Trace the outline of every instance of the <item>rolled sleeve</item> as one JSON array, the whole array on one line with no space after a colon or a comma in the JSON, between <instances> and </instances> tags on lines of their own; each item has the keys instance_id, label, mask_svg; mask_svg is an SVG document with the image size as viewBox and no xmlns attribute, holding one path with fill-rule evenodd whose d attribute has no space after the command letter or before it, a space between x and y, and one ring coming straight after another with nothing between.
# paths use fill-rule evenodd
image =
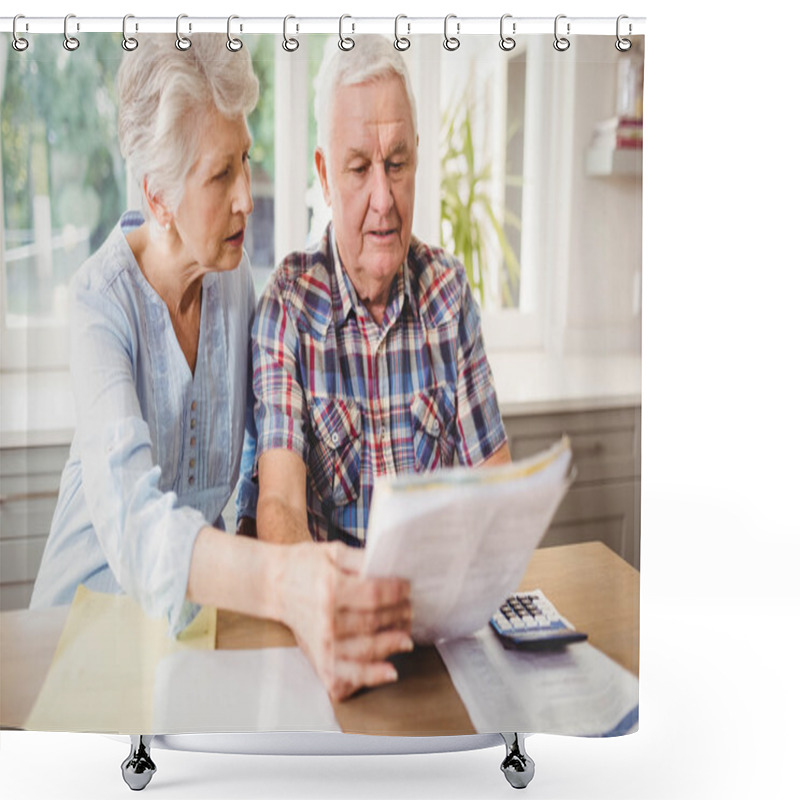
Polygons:
<instances>
[{"instance_id":1,"label":"rolled sleeve","mask_svg":"<svg viewBox=\"0 0 800 800\"><path fill-rule=\"evenodd\" d=\"M300 370L298 337L296 329L273 284L262 298L258 307L253 327L253 388L255 399L255 418L257 433L255 468L261 455L270 449L287 449L296 453L307 462L308 446L305 432L308 415Z\"/></svg>"}]
</instances>

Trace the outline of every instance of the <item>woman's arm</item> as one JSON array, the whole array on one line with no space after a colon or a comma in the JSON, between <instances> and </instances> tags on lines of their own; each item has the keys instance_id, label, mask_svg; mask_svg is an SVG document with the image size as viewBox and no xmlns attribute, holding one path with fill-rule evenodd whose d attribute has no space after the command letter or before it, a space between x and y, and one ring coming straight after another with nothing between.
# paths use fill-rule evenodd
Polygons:
<instances>
[{"instance_id":1,"label":"woman's arm","mask_svg":"<svg viewBox=\"0 0 800 800\"><path fill-rule=\"evenodd\" d=\"M413 645L410 635L411 613L408 582L400 579L366 579L358 576L364 552L350 549L340 543L279 545L241 537L229 536L207 526L199 532L193 549L186 599L248 614L277 620L289 626L332 697L340 701L362 687L380 685L397 679L396 669L386 660L393 653L411 650Z\"/></svg>"}]
</instances>

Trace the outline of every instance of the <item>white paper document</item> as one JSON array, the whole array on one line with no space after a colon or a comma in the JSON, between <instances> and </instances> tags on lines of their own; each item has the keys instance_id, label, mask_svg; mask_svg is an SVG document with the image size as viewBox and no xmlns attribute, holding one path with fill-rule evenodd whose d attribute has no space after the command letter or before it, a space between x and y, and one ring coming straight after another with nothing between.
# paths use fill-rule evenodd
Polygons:
<instances>
[{"instance_id":1,"label":"white paper document","mask_svg":"<svg viewBox=\"0 0 800 800\"><path fill-rule=\"evenodd\" d=\"M219 650L176 653L161 660L156 671L153 716L153 731L160 734L191 732L249 732L301 730L306 731L340 731L329 697L306 657L298 647L246 650Z\"/></svg>"},{"instance_id":2,"label":"white paper document","mask_svg":"<svg viewBox=\"0 0 800 800\"><path fill-rule=\"evenodd\" d=\"M439 642L437 648L478 733L511 730L585 736L613 736L632 732L638 725L638 679L588 643L573 644L559 650L538 652L506 650L488 626L474 636Z\"/></svg>"},{"instance_id":3,"label":"white paper document","mask_svg":"<svg viewBox=\"0 0 800 800\"><path fill-rule=\"evenodd\" d=\"M571 449L566 436L558 444L532 458L497 467L469 469L455 468L429 474L377 479L371 502L364 571L367 576L396 576L410 580L413 611L412 637L422 643L471 634L485 624L509 594L517 588L532 554L543 537L571 481Z\"/></svg>"}]
</instances>

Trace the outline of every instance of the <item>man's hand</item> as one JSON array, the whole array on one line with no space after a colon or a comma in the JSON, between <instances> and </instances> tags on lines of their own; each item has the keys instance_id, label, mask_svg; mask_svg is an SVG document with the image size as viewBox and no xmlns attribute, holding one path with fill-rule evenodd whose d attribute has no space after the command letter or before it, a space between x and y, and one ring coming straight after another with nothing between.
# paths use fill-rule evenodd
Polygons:
<instances>
[{"instance_id":1,"label":"man's hand","mask_svg":"<svg viewBox=\"0 0 800 800\"><path fill-rule=\"evenodd\" d=\"M411 619L410 588L407 581L392 578L376 579L358 577L364 553L339 543L323 544L297 544L286 552L285 566L278 589L282 605L281 619L292 628L296 638L334 700L342 700L361 688L374 686L398 680L396 670L386 659L394 653L414 649L410 635Z\"/></svg>"}]
</instances>

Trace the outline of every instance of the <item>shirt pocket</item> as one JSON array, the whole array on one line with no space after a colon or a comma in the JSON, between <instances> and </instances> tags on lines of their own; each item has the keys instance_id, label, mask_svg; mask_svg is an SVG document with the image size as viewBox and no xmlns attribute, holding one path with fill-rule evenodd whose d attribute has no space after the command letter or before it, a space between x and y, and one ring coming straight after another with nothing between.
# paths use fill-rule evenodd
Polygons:
<instances>
[{"instance_id":1,"label":"shirt pocket","mask_svg":"<svg viewBox=\"0 0 800 800\"><path fill-rule=\"evenodd\" d=\"M415 472L431 471L444 466L451 466L453 462L455 442L453 431L455 419L454 392L452 386L445 385L425 389L413 395L410 409L411 413L414 445Z\"/></svg>"},{"instance_id":2,"label":"shirt pocket","mask_svg":"<svg viewBox=\"0 0 800 800\"><path fill-rule=\"evenodd\" d=\"M309 453L309 474L324 507L347 505L359 498L361 459L361 414L358 404L354 400L326 397L313 397L310 401L310 417L315 439Z\"/></svg>"}]
</instances>

